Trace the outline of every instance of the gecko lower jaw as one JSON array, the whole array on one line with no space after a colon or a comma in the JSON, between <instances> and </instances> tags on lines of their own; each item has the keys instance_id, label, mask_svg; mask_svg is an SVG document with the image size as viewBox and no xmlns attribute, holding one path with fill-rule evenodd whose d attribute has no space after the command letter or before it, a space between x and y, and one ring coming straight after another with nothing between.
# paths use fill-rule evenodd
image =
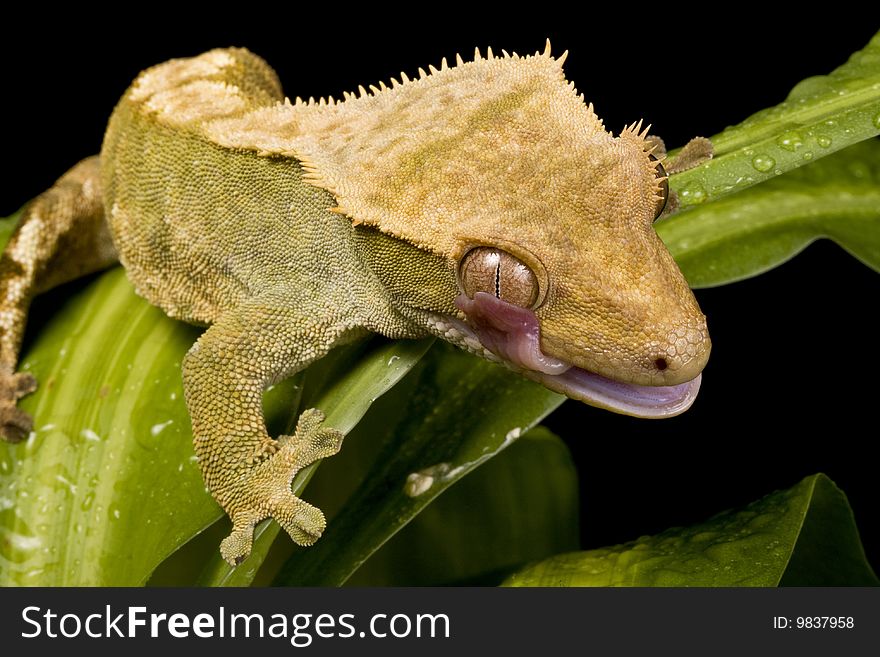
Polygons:
<instances>
[{"instance_id":1,"label":"gecko lower jaw","mask_svg":"<svg viewBox=\"0 0 880 657\"><path fill-rule=\"evenodd\" d=\"M581 368L572 367L561 375L550 375L540 372L522 370L523 375L542 384L549 389L580 401L618 413L640 418L657 419L672 417L681 414L692 405L699 391L702 375L700 374L690 381L672 386L644 386L616 381Z\"/></svg>"},{"instance_id":2,"label":"gecko lower jaw","mask_svg":"<svg viewBox=\"0 0 880 657\"><path fill-rule=\"evenodd\" d=\"M542 353L539 344L540 333L537 319L532 311L514 306L479 291L473 300L462 294L455 300L456 306L468 317L468 324L450 316L446 320L461 337L460 343L470 350L487 357L493 356L522 375L570 398L618 413L640 418L656 419L671 417L683 413L694 403L701 384L701 373L690 381L670 386L648 386L618 381L570 364Z\"/></svg>"}]
</instances>

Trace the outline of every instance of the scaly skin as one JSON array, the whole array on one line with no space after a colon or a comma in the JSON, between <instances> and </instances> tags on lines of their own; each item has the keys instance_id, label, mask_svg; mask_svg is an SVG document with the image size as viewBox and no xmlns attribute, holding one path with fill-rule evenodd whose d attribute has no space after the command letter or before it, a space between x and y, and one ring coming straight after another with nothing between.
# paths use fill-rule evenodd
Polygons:
<instances>
[{"instance_id":1,"label":"scaly skin","mask_svg":"<svg viewBox=\"0 0 880 657\"><path fill-rule=\"evenodd\" d=\"M461 301L460 260L476 246L499 248L507 252L528 289L518 297L536 302L509 315L541 330L532 343L546 361L598 373L617 381L666 387L695 379L710 352L705 320L682 276L651 226L662 190L657 144L635 125L614 138L563 77L560 60L544 55L482 59L422 75L420 80L373 89L343 102L288 102L266 62L244 50L228 49L163 64L142 73L118 104L108 125L97 174L91 175L89 191L99 189L116 250L137 292L175 318L210 326L186 356L182 372L196 451L208 487L235 525L220 549L229 563L239 563L250 551L254 523L271 515L301 544L312 544L325 528L323 514L292 495L289 482L299 469L338 450L342 435L321 425L323 415L314 409L304 412L294 435L272 439L266 431L261 403L264 387L299 370L337 345L369 331L400 339L434 333L488 358L506 360L470 333ZM13 314L1 337L8 343L0 374L1 411L15 412L15 399L30 390L30 382L13 379L25 303L8 292L0 309ZM42 234L37 210L29 210L18 232ZM10 268L6 276L8 289L36 288ZM92 212L82 233L99 235L104 221ZM502 272L477 266L469 268L491 283ZM480 308L508 307L495 280L498 302ZM509 360L507 364L522 372L524 362ZM483 328L494 331L491 312Z\"/></svg>"}]
</instances>

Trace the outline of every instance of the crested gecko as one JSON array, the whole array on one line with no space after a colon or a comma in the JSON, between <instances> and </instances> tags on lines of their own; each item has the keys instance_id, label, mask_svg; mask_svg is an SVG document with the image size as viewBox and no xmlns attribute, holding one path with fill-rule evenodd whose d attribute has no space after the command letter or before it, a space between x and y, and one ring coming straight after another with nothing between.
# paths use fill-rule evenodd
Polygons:
<instances>
[{"instance_id":1,"label":"crested gecko","mask_svg":"<svg viewBox=\"0 0 880 657\"><path fill-rule=\"evenodd\" d=\"M322 512L292 494L290 483L298 470L338 451L343 435L324 424L320 409L303 411L292 436L269 437L261 409L263 389L307 366L332 348L372 331L393 338L414 338L432 334L588 404L639 417L668 417L685 411L694 400L711 346L704 317L686 282L651 225L671 199L666 176L712 156L709 140L694 138L671 163L660 140L635 123L613 136L563 74L563 57L552 58L548 43L544 53L480 57L420 72L420 76L317 102L285 98L273 69L245 49L217 49L193 58L172 60L144 71L124 94L110 118L100 155L82 161L29 204L0 261L0 434L17 441L29 433L33 422L15 403L36 388L36 380L16 368L29 302L36 293L121 261L137 292L172 317L207 327L181 365L195 449L207 487L232 520L233 532L220 544L223 557L234 565L250 554L254 525L268 516L276 519L299 545L312 545L326 527Z\"/></svg>"}]
</instances>

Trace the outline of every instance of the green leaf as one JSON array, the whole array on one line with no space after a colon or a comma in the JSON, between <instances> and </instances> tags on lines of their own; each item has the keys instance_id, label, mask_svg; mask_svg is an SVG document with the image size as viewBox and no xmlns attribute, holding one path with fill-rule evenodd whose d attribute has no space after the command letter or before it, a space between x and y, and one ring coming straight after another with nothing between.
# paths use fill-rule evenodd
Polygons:
<instances>
[{"instance_id":1,"label":"green leaf","mask_svg":"<svg viewBox=\"0 0 880 657\"><path fill-rule=\"evenodd\" d=\"M505 574L527 562L579 547L579 530L577 473L566 445L547 429L539 426L529 431L500 454L448 489L356 571L347 584L357 586L417 585L422 586L470 583L497 584Z\"/></svg>"},{"instance_id":2,"label":"green leaf","mask_svg":"<svg viewBox=\"0 0 880 657\"><path fill-rule=\"evenodd\" d=\"M0 218L0 249L5 248L5 246L15 229L21 216L23 208L7 218Z\"/></svg>"},{"instance_id":3,"label":"green leaf","mask_svg":"<svg viewBox=\"0 0 880 657\"><path fill-rule=\"evenodd\" d=\"M105 274L71 297L43 330L20 366L35 375L41 387L20 405L35 417L35 431L29 440L17 445L0 443L0 585L135 585L143 582L156 565L179 545L220 516L220 510L206 492L192 452L189 420L182 397L180 362L198 335L198 330L167 318L161 311L135 296L121 268ZM270 404L270 415L279 412Z\"/></svg>"},{"instance_id":4,"label":"green leaf","mask_svg":"<svg viewBox=\"0 0 880 657\"><path fill-rule=\"evenodd\" d=\"M774 107L760 111L739 124L711 138L717 154L712 160L698 167L673 175L669 185L677 193L681 207L696 205L736 192L813 161L858 142L880 134L880 32L862 50L852 55L849 61L828 75L808 78L797 85L785 101Z\"/></svg>"},{"instance_id":5,"label":"green leaf","mask_svg":"<svg viewBox=\"0 0 880 657\"><path fill-rule=\"evenodd\" d=\"M36 430L30 439L19 445L0 443L0 585L142 585L161 561L224 514L206 492L192 451L190 422L183 400L180 363L200 330L173 320L135 295L121 268L115 268L72 296L42 330L20 367L35 374L41 388L20 404L34 416ZM378 343L351 346L327 359L322 368L346 369L344 376L331 375L332 383L316 382L330 422L344 431L354 425L375 397L397 381L428 347L431 341ZM268 425L280 433L297 415L295 380L268 392L264 404ZM300 491L314 470L314 466L299 474L293 485ZM241 565L237 581L243 581L259 559ZM237 580L218 566L218 579Z\"/></svg>"},{"instance_id":6,"label":"green leaf","mask_svg":"<svg viewBox=\"0 0 880 657\"><path fill-rule=\"evenodd\" d=\"M880 582L868 562L862 546L853 512L844 493L828 478L821 474L810 478L813 482L813 493L792 554L779 586L879 586Z\"/></svg>"},{"instance_id":7,"label":"green leaf","mask_svg":"<svg viewBox=\"0 0 880 657\"><path fill-rule=\"evenodd\" d=\"M674 528L653 537L643 537L627 544L595 550L560 555L529 566L505 580L507 586L775 586L779 584L816 585L880 585L866 560L850 508L843 493L825 475L817 474L806 478L789 490L775 492L741 510L724 512L699 525L685 529Z\"/></svg>"},{"instance_id":8,"label":"green leaf","mask_svg":"<svg viewBox=\"0 0 880 657\"><path fill-rule=\"evenodd\" d=\"M289 585L340 585L392 536L447 487L500 452L560 404L563 398L494 364L479 360L444 343L438 343L415 371L400 385L407 399L397 398L402 414L385 418L386 439L371 469L339 513L332 518L322 539L314 547L295 551L275 583Z\"/></svg>"},{"instance_id":9,"label":"green leaf","mask_svg":"<svg viewBox=\"0 0 880 657\"><path fill-rule=\"evenodd\" d=\"M723 284L759 274L791 258L813 241L823 237L832 239L873 269L880 271L880 140L870 139L808 166L796 170L741 193L676 214L656 224L658 232L672 253L692 287L704 287Z\"/></svg>"}]
</instances>

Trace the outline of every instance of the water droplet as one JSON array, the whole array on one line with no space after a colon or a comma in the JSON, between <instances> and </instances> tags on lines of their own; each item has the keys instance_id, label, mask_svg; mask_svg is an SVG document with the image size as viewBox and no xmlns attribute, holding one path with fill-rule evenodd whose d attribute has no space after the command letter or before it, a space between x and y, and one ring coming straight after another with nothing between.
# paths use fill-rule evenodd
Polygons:
<instances>
[{"instance_id":1,"label":"water droplet","mask_svg":"<svg viewBox=\"0 0 880 657\"><path fill-rule=\"evenodd\" d=\"M679 194L682 204L690 205L691 204L699 204L705 202L707 199L707 194L701 183L697 181L691 181L682 188Z\"/></svg>"},{"instance_id":2,"label":"water droplet","mask_svg":"<svg viewBox=\"0 0 880 657\"><path fill-rule=\"evenodd\" d=\"M812 159L813 159L813 153L809 151L808 151L803 154L803 159L808 161Z\"/></svg>"},{"instance_id":3,"label":"water droplet","mask_svg":"<svg viewBox=\"0 0 880 657\"><path fill-rule=\"evenodd\" d=\"M80 506L83 511L88 511L91 507L94 501L95 497L94 491L87 493Z\"/></svg>"},{"instance_id":4,"label":"water droplet","mask_svg":"<svg viewBox=\"0 0 880 657\"><path fill-rule=\"evenodd\" d=\"M434 483L435 479L433 476L415 472L409 474L404 487L404 491L407 496L412 498L417 497L428 491Z\"/></svg>"},{"instance_id":5,"label":"water droplet","mask_svg":"<svg viewBox=\"0 0 880 657\"><path fill-rule=\"evenodd\" d=\"M772 157L765 155L757 155L752 160L752 165L758 172L767 172L775 166L776 162Z\"/></svg>"},{"instance_id":6,"label":"water droplet","mask_svg":"<svg viewBox=\"0 0 880 657\"><path fill-rule=\"evenodd\" d=\"M90 441L94 441L98 442L101 441L101 437L93 430L89 428L81 430L80 434L83 438Z\"/></svg>"},{"instance_id":7,"label":"water droplet","mask_svg":"<svg viewBox=\"0 0 880 657\"><path fill-rule=\"evenodd\" d=\"M880 113L877 113L873 118L873 126L878 129L880 129Z\"/></svg>"},{"instance_id":8,"label":"water droplet","mask_svg":"<svg viewBox=\"0 0 880 657\"><path fill-rule=\"evenodd\" d=\"M819 146L823 148L828 148L832 144L832 140L830 137L823 135L819 135L816 137L816 141Z\"/></svg>"},{"instance_id":9,"label":"water droplet","mask_svg":"<svg viewBox=\"0 0 880 657\"><path fill-rule=\"evenodd\" d=\"M789 151L795 151L803 145L803 141L798 132L790 131L781 135L777 139L777 144L782 148Z\"/></svg>"},{"instance_id":10,"label":"water droplet","mask_svg":"<svg viewBox=\"0 0 880 657\"><path fill-rule=\"evenodd\" d=\"M173 423L173 420L168 420L164 422L156 424L152 426L150 431L152 436L156 436L160 434L164 429Z\"/></svg>"}]
</instances>

